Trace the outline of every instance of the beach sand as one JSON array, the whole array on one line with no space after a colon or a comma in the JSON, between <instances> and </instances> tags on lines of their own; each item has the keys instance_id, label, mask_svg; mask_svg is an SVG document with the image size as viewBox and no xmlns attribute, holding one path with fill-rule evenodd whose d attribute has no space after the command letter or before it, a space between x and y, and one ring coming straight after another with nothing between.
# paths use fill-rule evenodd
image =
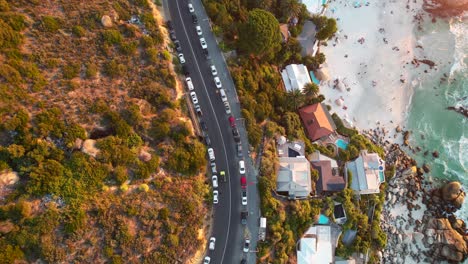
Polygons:
<instances>
[{"instance_id":1,"label":"beach sand","mask_svg":"<svg viewBox=\"0 0 468 264\"><path fill-rule=\"evenodd\" d=\"M398 125L404 126L413 89L418 83L413 77L430 68L426 65L422 65L417 68L410 63L414 58L418 58L418 50L414 32L417 26L414 16L421 12L422 1L388 1L384 0L374 1L359 1L362 7L354 8L355 1L334 0L330 2L325 16L337 18L338 32L335 38L328 40L328 46L320 46L321 50L326 56L330 80L321 84L321 93L325 95L327 104L332 105L332 111L351 122L360 130L365 130L382 127L391 132L388 136L389 141L397 142L393 137L394 128ZM337 78L344 84L340 86L343 91L335 87L334 82ZM341 97L344 105L339 106L334 102Z\"/></svg>"}]
</instances>

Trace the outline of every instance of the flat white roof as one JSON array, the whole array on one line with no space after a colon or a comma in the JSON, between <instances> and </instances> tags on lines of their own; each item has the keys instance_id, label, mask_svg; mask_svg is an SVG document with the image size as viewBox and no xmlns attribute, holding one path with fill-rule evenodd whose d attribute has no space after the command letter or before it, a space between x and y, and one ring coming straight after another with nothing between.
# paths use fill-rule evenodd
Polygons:
<instances>
[{"instance_id":1,"label":"flat white roof","mask_svg":"<svg viewBox=\"0 0 468 264\"><path fill-rule=\"evenodd\" d=\"M333 263L333 254L331 240L331 231L330 226L321 226L313 226L309 228L301 239L300 242L297 253L297 264L326 264Z\"/></svg>"},{"instance_id":2,"label":"flat white roof","mask_svg":"<svg viewBox=\"0 0 468 264\"><path fill-rule=\"evenodd\" d=\"M311 83L311 79L308 71L305 65L301 64L291 64L284 67L286 68L281 71L282 78L287 91L290 91L298 89L302 91L304 87L307 83Z\"/></svg>"}]
</instances>

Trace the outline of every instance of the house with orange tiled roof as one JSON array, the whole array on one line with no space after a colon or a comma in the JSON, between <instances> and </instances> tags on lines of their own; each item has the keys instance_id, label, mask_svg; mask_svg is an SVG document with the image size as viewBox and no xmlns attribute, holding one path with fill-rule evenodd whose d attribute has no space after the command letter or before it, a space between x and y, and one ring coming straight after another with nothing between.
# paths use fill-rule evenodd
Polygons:
<instances>
[{"instance_id":1,"label":"house with orange tiled roof","mask_svg":"<svg viewBox=\"0 0 468 264\"><path fill-rule=\"evenodd\" d=\"M299 109L299 114L303 124L306 130L308 138L313 142L321 139L325 139L334 133L336 129L336 126L333 120L325 106L321 103L317 103L315 104L306 106Z\"/></svg>"}]
</instances>

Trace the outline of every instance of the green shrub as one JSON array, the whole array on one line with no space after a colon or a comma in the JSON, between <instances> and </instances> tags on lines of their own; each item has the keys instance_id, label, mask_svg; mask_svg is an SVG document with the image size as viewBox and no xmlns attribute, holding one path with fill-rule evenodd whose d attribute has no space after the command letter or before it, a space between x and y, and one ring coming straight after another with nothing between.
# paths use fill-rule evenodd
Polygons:
<instances>
[{"instance_id":1,"label":"green shrub","mask_svg":"<svg viewBox=\"0 0 468 264\"><path fill-rule=\"evenodd\" d=\"M43 16L41 23L41 29L44 31L54 33L58 31L61 27L61 23L60 19L52 16Z\"/></svg>"},{"instance_id":2,"label":"green shrub","mask_svg":"<svg viewBox=\"0 0 468 264\"><path fill-rule=\"evenodd\" d=\"M122 166L117 166L114 170L113 174L117 184L120 185L121 185L127 181L128 179L128 172L126 167Z\"/></svg>"},{"instance_id":3,"label":"green shrub","mask_svg":"<svg viewBox=\"0 0 468 264\"><path fill-rule=\"evenodd\" d=\"M340 134L344 136L351 137L359 133L358 132L358 131L354 129L350 129L344 126L344 125L341 119L340 119L336 113L332 113L332 118L337 128L336 131Z\"/></svg>"},{"instance_id":4,"label":"green shrub","mask_svg":"<svg viewBox=\"0 0 468 264\"><path fill-rule=\"evenodd\" d=\"M123 38L121 34L118 30L114 30L110 29L108 30L106 30L101 33L102 34L102 38L104 42L110 45L119 44L122 42Z\"/></svg>"},{"instance_id":5,"label":"green shrub","mask_svg":"<svg viewBox=\"0 0 468 264\"><path fill-rule=\"evenodd\" d=\"M73 25L72 32L73 34L78 37L82 37L85 36L86 32L86 30L82 27L78 25L74 26Z\"/></svg>"},{"instance_id":6,"label":"green shrub","mask_svg":"<svg viewBox=\"0 0 468 264\"><path fill-rule=\"evenodd\" d=\"M147 184L142 184L137 188L141 191L148 192L150 188L149 187Z\"/></svg>"},{"instance_id":7,"label":"green shrub","mask_svg":"<svg viewBox=\"0 0 468 264\"><path fill-rule=\"evenodd\" d=\"M0 12L6 12L10 11L10 8L8 2L5 0L0 0Z\"/></svg>"},{"instance_id":8,"label":"green shrub","mask_svg":"<svg viewBox=\"0 0 468 264\"><path fill-rule=\"evenodd\" d=\"M7 23L12 29L16 31L20 31L24 29L26 26L25 18L22 14L10 13L1 13L0 15L0 19Z\"/></svg>"},{"instance_id":9,"label":"green shrub","mask_svg":"<svg viewBox=\"0 0 468 264\"><path fill-rule=\"evenodd\" d=\"M127 69L125 65L123 64L118 63L116 60L112 60L105 64L104 69L104 73L111 78L116 78L120 77L125 73Z\"/></svg>"},{"instance_id":10,"label":"green shrub","mask_svg":"<svg viewBox=\"0 0 468 264\"><path fill-rule=\"evenodd\" d=\"M138 42L134 41L129 42L123 43L120 46L120 52L124 55L134 55L136 52L138 46Z\"/></svg>"},{"instance_id":11,"label":"green shrub","mask_svg":"<svg viewBox=\"0 0 468 264\"><path fill-rule=\"evenodd\" d=\"M96 76L98 72L98 68L97 65L91 62L89 62L84 66L86 67L85 74L86 78L91 79L92 79Z\"/></svg>"},{"instance_id":12,"label":"green shrub","mask_svg":"<svg viewBox=\"0 0 468 264\"><path fill-rule=\"evenodd\" d=\"M63 78L68 79L72 79L76 77L79 77L81 66L79 63L67 63L63 68L62 70Z\"/></svg>"},{"instance_id":13,"label":"green shrub","mask_svg":"<svg viewBox=\"0 0 468 264\"><path fill-rule=\"evenodd\" d=\"M21 44L22 40L22 35L19 33L15 31L7 24L2 20L0 20L0 49L9 48L15 48L19 46Z\"/></svg>"}]
</instances>

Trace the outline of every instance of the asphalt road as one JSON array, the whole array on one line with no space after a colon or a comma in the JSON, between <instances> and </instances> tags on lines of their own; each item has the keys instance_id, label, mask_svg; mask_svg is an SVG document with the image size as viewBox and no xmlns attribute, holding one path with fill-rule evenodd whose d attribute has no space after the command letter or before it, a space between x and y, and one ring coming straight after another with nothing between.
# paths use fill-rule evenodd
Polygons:
<instances>
[{"instance_id":1,"label":"asphalt road","mask_svg":"<svg viewBox=\"0 0 468 264\"><path fill-rule=\"evenodd\" d=\"M189 72L203 113L202 119L207 125L212 148L214 149L218 172L225 169L227 176L227 182L219 181L219 203L214 206L214 221L211 236L216 237L216 246L214 251L207 251L206 255L211 256L211 263L240 263L241 259L247 259L247 263L256 263L255 250L258 235L259 203L256 181L256 172L252 165L252 161L248 157L248 143L243 121L240 117L240 107L235 89L226 64L218 47L214 36L210 30L209 20L199 0L192 1L199 22L194 25L188 6L188 0L168 0L163 3L173 24L177 38L180 42ZM234 139L225 109L216 87L209 67L211 63L215 65L231 106L232 114L236 119L236 124L240 131L246 165L248 186L248 206L241 206L241 194L240 177ZM211 59L207 60L195 29L196 24L202 27L203 35L207 43ZM248 226L241 226L240 211L249 210ZM245 237L251 237L250 253L243 253L242 249Z\"/></svg>"}]
</instances>

